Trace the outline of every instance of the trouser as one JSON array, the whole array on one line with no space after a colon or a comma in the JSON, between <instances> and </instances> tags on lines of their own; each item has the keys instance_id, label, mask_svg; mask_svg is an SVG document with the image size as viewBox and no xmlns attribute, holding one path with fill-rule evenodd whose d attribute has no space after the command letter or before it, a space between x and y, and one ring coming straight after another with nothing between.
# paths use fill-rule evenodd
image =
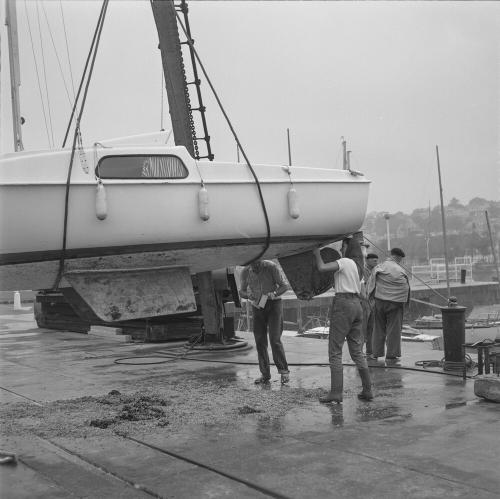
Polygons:
<instances>
[{"instance_id":1,"label":"trouser","mask_svg":"<svg viewBox=\"0 0 500 499\"><path fill-rule=\"evenodd\" d=\"M347 340L348 347L351 358L359 369L367 369L367 363L362 351L362 335L361 331L363 319L363 312L359 297L335 296L332 302L330 317L329 340L329 356L330 368L333 370L342 370L342 353L344 341Z\"/></svg>"},{"instance_id":2,"label":"trouser","mask_svg":"<svg viewBox=\"0 0 500 499\"><path fill-rule=\"evenodd\" d=\"M387 347L386 357L401 357L401 334L403 322L404 303L382 300L375 298L374 327L372 341L372 355L375 357L383 357L385 346Z\"/></svg>"},{"instance_id":3,"label":"trouser","mask_svg":"<svg viewBox=\"0 0 500 499\"><path fill-rule=\"evenodd\" d=\"M282 313L282 305L281 300L268 300L264 308L253 307L253 325L254 335L258 357L260 373L265 377L270 378L270 363L268 353L268 332L274 362L280 374L285 374L289 373L288 366L281 338L283 328Z\"/></svg>"},{"instance_id":4,"label":"trouser","mask_svg":"<svg viewBox=\"0 0 500 499\"><path fill-rule=\"evenodd\" d=\"M368 300L362 300L363 316L362 338L362 342L366 344L366 354L372 354L372 336L374 325L374 312L373 308Z\"/></svg>"}]
</instances>

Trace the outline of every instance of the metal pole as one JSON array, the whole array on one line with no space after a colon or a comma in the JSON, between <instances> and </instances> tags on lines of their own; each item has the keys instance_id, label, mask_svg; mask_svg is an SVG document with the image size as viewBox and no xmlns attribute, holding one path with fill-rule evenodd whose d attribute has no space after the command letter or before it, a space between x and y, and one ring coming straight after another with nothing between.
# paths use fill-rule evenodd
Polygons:
<instances>
[{"instance_id":1,"label":"metal pole","mask_svg":"<svg viewBox=\"0 0 500 499\"><path fill-rule=\"evenodd\" d=\"M500 287L500 272L496 255L496 252L493 240L488 213L488 211L485 211L485 213L487 225L490 241L492 252L494 262L496 270L499 287Z\"/></svg>"},{"instance_id":2,"label":"metal pole","mask_svg":"<svg viewBox=\"0 0 500 499\"><path fill-rule=\"evenodd\" d=\"M290 136L289 128L287 128L287 134L288 150L289 166L293 165L292 164L291 153Z\"/></svg>"},{"instance_id":3,"label":"metal pole","mask_svg":"<svg viewBox=\"0 0 500 499\"><path fill-rule=\"evenodd\" d=\"M346 170L347 168L347 159L346 146L346 142L343 136L342 138L343 157L343 169Z\"/></svg>"},{"instance_id":4,"label":"metal pole","mask_svg":"<svg viewBox=\"0 0 500 499\"><path fill-rule=\"evenodd\" d=\"M443 198L443 193L441 175L440 165L439 154L438 146L436 144L436 149L438 172L439 181L440 197L441 210L442 220L443 238L444 248L445 264L446 274L446 280L447 286L448 298L449 300L451 295L450 290L449 270L448 263L447 240L446 233L445 216Z\"/></svg>"},{"instance_id":5,"label":"metal pole","mask_svg":"<svg viewBox=\"0 0 500 499\"><path fill-rule=\"evenodd\" d=\"M390 231L389 222L390 216L387 212L384 216L384 217L386 221L386 225L387 243L387 249L388 253L391 249L390 238Z\"/></svg>"},{"instance_id":6,"label":"metal pole","mask_svg":"<svg viewBox=\"0 0 500 499\"><path fill-rule=\"evenodd\" d=\"M350 162L350 158L351 152L349 149L346 153L347 157L346 155L347 161L347 168L349 171L351 167Z\"/></svg>"},{"instance_id":7,"label":"metal pole","mask_svg":"<svg viewBox=\"0 0 500 499\"><path fill-rule=\"evenodd\" d=\"M240 145L236 144L237 152L237 161L239 164L240 160L239 147L239 146Z\"/></svg>"},{"instance_id":8,"label":"metal pole","mask_svg":"<svg viewBox=\"0 0 500 499\"><path fill-rule=\"evenodd\" d=\"M15 151L20 151L24 149L22 140L21 123L22 119L20 114L19 97L20 76L18 39L17 28L17 21L16 4L14 0L9 0L6 4L6 18L5 23L7 26L9 55L11 94L12 108L13 135Z\"/></svg>"}]
</instances>

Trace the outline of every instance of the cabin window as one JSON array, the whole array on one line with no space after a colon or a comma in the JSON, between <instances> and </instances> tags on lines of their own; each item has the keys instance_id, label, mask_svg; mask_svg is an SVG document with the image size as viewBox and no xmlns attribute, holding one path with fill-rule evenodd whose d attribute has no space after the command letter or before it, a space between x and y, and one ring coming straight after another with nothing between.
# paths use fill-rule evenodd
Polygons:
<instances>
[{"instance_id":1,"label":"cabin window","mask_svg":"<svg viewBox=\"0 0 500 499\"><path fill-rule=\"evenodd\" d=\"M180 179L188 177L188 171L181 159L176 156L164 155L133 155L129 156L108 156L101 158L96 168L96 174L98 178L107 179L139 179L143 178L156 179Z\"/></svg>"}]
</instances>

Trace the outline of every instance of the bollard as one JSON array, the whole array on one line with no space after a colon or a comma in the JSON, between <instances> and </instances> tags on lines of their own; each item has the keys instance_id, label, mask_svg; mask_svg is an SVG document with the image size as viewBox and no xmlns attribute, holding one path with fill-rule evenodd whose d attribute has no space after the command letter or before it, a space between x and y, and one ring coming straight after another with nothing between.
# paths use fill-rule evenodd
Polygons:
<instances>
[{"instance_id":1,"label":"bollard","mask_svg":"<svg viewBox=\"0 0 500 499\"><path fill-rule=\"evenodd\" d=\"M462 346L465 342L465 315L466 307L458 306L450 299L450 306L441 308L442 316L443 331L444 353L445 353L444 370L462 370L465 360Z\"/></svg>"},{"instance_id":2,"label":"bollard","mask_svg":"<svg viewBox=\"0 0 500 499\"><path fill-rule=\"evenodd\" d=\"M13 306L14 310L22 310L21 297L20 293L19 291L15 291L14 296L14 302Z\"/></svg>"},{"instance_id":3,"label":"bollard","mask_svg":"<svg viewBox=\"0 0 500 499\"><path fill-rule=\"evenodd\" d=\"M461 269L461 276L460 280L461 284L465 284L466 282L466 269Z\"/></svg>"}]
</instances>

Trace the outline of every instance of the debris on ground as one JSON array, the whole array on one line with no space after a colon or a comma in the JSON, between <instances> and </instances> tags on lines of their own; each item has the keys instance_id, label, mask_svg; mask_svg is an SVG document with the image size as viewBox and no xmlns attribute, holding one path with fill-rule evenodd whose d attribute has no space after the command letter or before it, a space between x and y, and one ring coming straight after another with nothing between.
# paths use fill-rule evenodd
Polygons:
<instances>
[{"instance_id":1,"label":"debris on ground","mask_svg":"<svg viewBox=\"0 0 500 499\"><path fill-rule=\"evenodd\" d=\"M17 459L15 454L7 452L1 451L0 452L0 464L17 464Z\"/></svg>"},{"instance_id":2,"label":"debris on ground","mask_svg":"<svg viewBox=\"0 0 500 499\"><path fill-rule=\"evenodd\" d=\"M87 396L81 398L49 402L39 406L25 402L6 405L0 408L0 418L3 422L2 433L14 435L29 432L46 437L82 436L86 437L104 430L118 433L145 432L157 430L175 431L189 425L209 425L221 422L228 424L238 424L238 419L250 415L268 420L283 417L290 409L315 401L318 395L317 390L289 387L273 386L263 389L234 384L233 380L214 377L187 376L181 379L160 381L156 376L154 381L155 389L145 389L141 386L130 385L133 391L113 390L104 395L95 397Z\"/></svg>"}]
</instances>

